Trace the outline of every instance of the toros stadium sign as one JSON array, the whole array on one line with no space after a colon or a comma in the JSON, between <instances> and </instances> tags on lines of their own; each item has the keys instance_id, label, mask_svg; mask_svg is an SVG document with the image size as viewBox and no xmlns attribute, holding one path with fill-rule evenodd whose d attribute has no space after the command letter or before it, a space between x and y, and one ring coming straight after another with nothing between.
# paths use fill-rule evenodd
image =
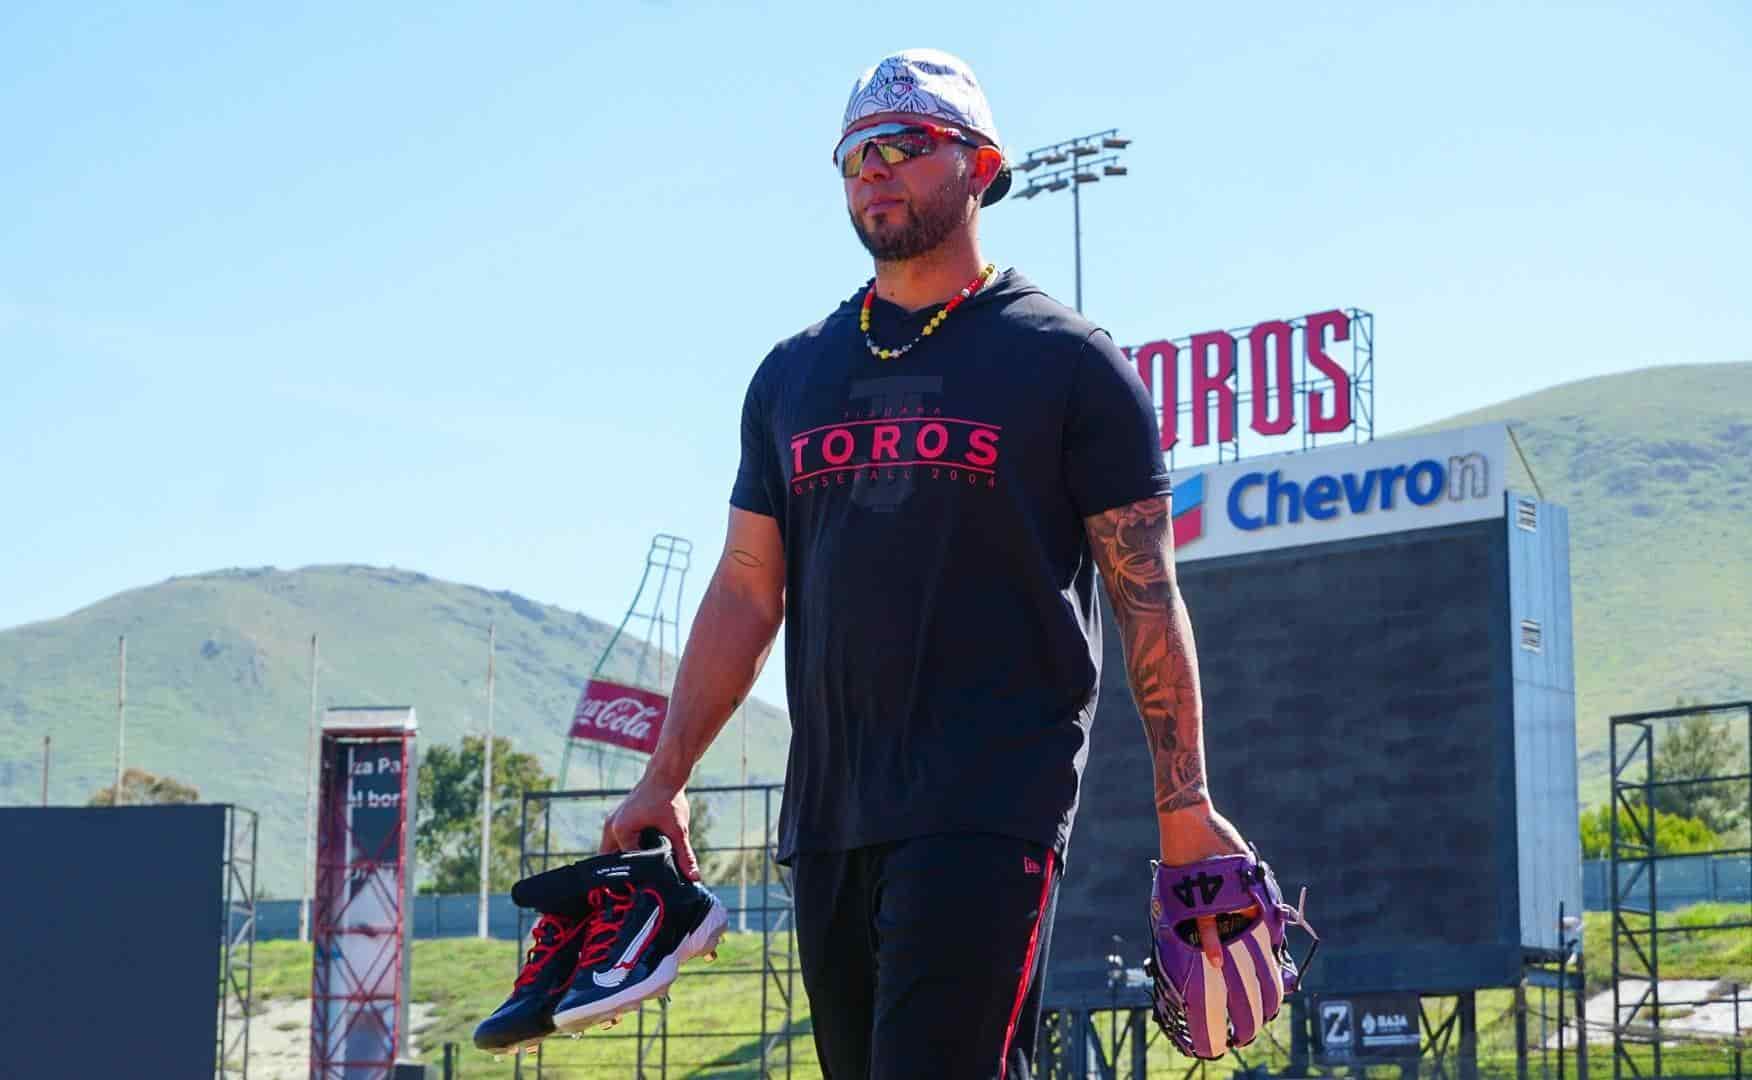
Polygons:
<instances>
[{"instance_id":1,"label":"toros stadium sign","mask_svg":"<svg viewBox=\"0 0 1752 1080\"><path fill-rule=\"evenodd\" d=\"M1162 449L1218 446L1219 461L1239 455L1243 427L1255 436L1278 440L1299 431L1304 449L1317 445L1321 436L1347 435L1344 441L1368 441L1373 436L1372 315L1354 308L1327 310L1292 319L1270 319L1242 329L1209 331L1124 348L1159 408ZM1263 450L1293 449L1280 443Z\"/></svg>"}]
</instances>

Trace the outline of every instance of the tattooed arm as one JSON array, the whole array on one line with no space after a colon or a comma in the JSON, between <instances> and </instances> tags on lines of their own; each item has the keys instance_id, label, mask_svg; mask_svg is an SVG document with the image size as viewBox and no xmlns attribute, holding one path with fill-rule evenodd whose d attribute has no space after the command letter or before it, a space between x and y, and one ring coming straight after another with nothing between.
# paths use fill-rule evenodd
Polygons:
<instances>
[{"instance_id":1,"label":"tattooed arm","mask_svg":"<svg viewBox=\"0 0 1752 1080\"><path fill-rule=\"evenodd\" d=\"M725 549L700 604L677 674L666 720L643 777L603 825L602 850L637 848L640 829L651 825L671 836L680 870L697 879L697 864L688 841L688 814L685 785L693 769L745 697L768 656L783 617L785 579L783 541L772 517L732 508Z\"/></svg>"},{"instance_id":2,"label":"tattooed arm","mask_svg":"<svg viewBox=\"0 0 1752 1080\"><path fill-rule=\"evenodd\" d=\"M1154 497L1085 518L1088 540L1121 636L1129 681L1151 753L1155 780L1155 803L1161 830L1161 860L1177 866L1212 855L1248 850L1237 831L1215 811L1206 783L1201 698L1196 651L1189 616L1178 588L1173 560L1169 498Z\"/></svg>"}]
</instances>

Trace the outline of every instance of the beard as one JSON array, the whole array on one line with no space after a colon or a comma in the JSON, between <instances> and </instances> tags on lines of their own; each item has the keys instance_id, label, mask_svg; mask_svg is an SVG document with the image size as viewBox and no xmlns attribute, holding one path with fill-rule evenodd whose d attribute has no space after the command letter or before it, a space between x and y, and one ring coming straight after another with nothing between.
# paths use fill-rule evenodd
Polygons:
<instances>
[{"instance_id":1,"label":"beard","mask_svg":"<svg viewBox=\"0 0 1752 1080\"><path fill-rule=\"evenodd\" d=\"M856 212L848 210L853 229L866 250L878 261L893 262L916 258L933 250L955 231L967 223L971 213L969 202L970 193L965 172L959 170L939 187L909 205L907 220L904 224L884 227L878 232L867 231Z\"/></svg>"}]
</instances>

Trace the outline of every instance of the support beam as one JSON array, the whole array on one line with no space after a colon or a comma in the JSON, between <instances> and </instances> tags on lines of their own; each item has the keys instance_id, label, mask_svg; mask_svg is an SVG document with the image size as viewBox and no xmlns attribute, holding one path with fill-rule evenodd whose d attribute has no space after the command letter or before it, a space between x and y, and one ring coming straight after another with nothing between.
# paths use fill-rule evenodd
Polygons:
<instances>
[{"instance_id":1,"label":"support beam","mask_svg":"<svg viewBox=\"0 0 1752 1080\"><path fill-rule=\"evenodd\" d=\"M1460 1080L1477 1080L1477 1029L1475 992L1467 991L1458 995L1459 1035L1460 1039L1458 1072Z\"/></svg>"}]
</instances>

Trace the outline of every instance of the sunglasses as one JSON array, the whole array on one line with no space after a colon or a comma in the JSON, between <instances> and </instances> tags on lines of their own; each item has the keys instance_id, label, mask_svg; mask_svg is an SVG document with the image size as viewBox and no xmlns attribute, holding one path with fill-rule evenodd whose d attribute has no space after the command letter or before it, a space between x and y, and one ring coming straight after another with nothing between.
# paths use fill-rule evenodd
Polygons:
<instances>
[{"instance_id":1,"label":"sunglasses","mask_svg":"<svg viewBox=\"0 0 1752 1080\"><path fill-rule=\"evenodd\" d=\"M868 150L873 147L886 165L893 166L920 156L928 155L944 142L953 141L970 146L978 146L959 130L920 122L903 123L889 122L874 125L848 133L834 150L834 160L844 178L859 176Z\"/></svg>"}]
</instances>

